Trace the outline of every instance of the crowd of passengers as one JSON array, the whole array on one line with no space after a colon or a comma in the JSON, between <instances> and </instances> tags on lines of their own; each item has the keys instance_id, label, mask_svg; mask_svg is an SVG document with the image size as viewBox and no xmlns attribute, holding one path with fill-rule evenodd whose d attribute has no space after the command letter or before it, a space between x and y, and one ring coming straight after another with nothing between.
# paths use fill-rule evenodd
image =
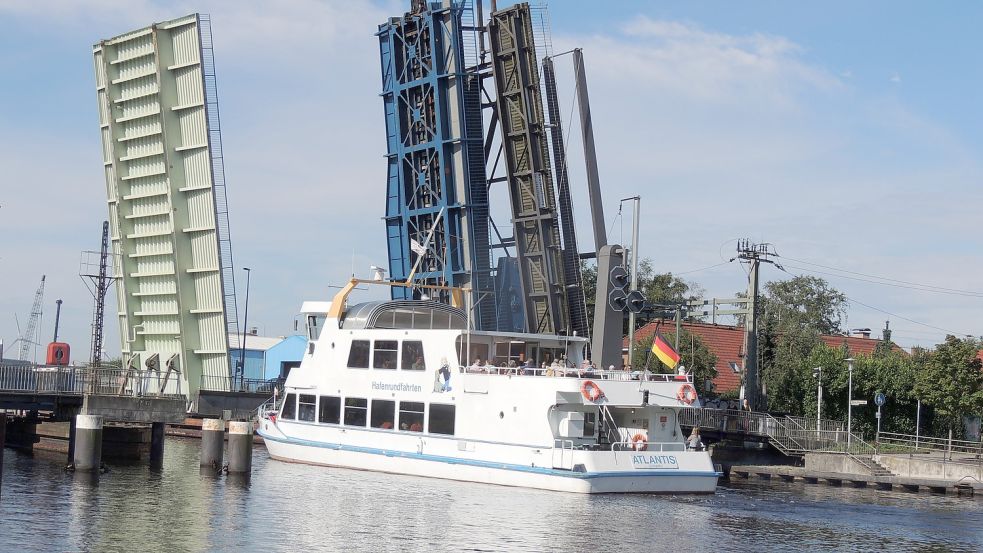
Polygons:
<instances>
[{"instance_id":1,"label":"crowd of passengers","mask_svg":"<svg viewBox=\"0 0 983 553\"><path fill-rule=\"evenodd\" d=\"M496 366L492 360L483 361L479 358L475 358L474 362L466 368L467 372L472 373L548 376L561 376L583 378L593 378L597 376L598 368L594 362L585 359L578 366L566 358L554 359L551 364L544 361L537 365L536 361L531 359L525 359L525 355L520 353L518 359L511 359L507 362ZM631 370L630 366L623 366L623 370ZM611 365L608 370L615 370L615 366Z\"/></svg>"}]
</instances>

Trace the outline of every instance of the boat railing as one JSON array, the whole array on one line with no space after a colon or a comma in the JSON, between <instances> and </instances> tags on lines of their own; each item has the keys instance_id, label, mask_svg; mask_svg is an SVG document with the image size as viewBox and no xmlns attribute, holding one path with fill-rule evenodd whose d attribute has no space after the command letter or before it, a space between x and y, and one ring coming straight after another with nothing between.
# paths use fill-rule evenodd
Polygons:
<instances>
[{"instance_id":1,"label":"boat railing","mask_svg":"<svg viewBox=\"0 0 983 553\"><path fill-rule=\"evenodd\" d=\"M675 442L659 442L637 441L629 440L611 443L611 451L658 452L678 452L687 450L685 443Z\"/></svg>"},{"instance_id":2,"label":"boat railing","mask_svg":"<svg viewBox=\"0 0 983 553\"><path fill-rule=\"evenodd\" d=\"M470 365L472 366L459 366L458 373L480 374L504 376L529 376L563 378L576 378L621 381L634 381L684 383L693 383L692 375L666 374L660 374L641 371L605 370L592 370L569 367L514 367L480 366Z\"/></svg>"}]
</instances>

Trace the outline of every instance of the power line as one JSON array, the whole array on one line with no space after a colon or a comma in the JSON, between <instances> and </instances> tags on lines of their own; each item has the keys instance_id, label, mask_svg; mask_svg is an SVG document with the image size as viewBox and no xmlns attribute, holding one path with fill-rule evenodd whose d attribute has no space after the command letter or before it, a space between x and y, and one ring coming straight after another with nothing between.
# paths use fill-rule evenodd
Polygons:
<instances>
[{"instance_id":1,"label":"power line","mask_svg":"<svg viewBox=\"0 0 983 553\"><path fill-rule=\"evenodd\" d=\"M678 272L672 273L674 276L678 276L707 270L718 267L724 265L728 264L732 261L726 261L709 266L697 269L682 272Z\"/></svg>"},{"instance_id":2,"label":"power line","mask_svg":"<svg viewBox=\"0 0 983 553\"><path fill-rule=\"evenodd\" d=\"M917 284L909 285L878 281L835 273L786 264L786 266L796 269L808 272L879 285L912 290L950 295L965 297L983 298L983 292L975 292L941 288Z\"/></svg>"},{"instance_id":3,"label":"power line","mask_svg":"<svg viewBox=\"0 0 983 553\"><path fill-rule=\"evenodd\" d=\"M959 332L925 323L899 315L870 305L850 297L844 295L849 301L854 302L873 310L886 314L890 316L899 318L912 323L942 331L948 334L960 336L973 336L969 333Z\"/></svg>"},{"instance_id":4,"label":"power line","mask_svg":"<svg viewBox=\"0 0 983 553\"><path fill-rule=\"evenodd\" d=\"M847 300L881 313L894 317L922 326L935 329L949 334L961 336L973 336L969 333L959 332L922 322L894 313L865 303L848 296L845 293L844 296ZM779 269L793 276L800 276L793 273L778 265Z\"/></svg>"},{"instance_id":5,"label":"power line","mask_svg":"<svg viewBox=\"0 0 983 553\"><path fill-rule=\"evenodd\" d=\"M948 292L960 295L967 295L979 297L983 297L983 292L950 288L919 283L853 271L793 258L785 256L780 256L785 259L804 264L850 274L886 281L909 285L927 289L932 289L932 291Z\"/></svg>"}]
</instances>

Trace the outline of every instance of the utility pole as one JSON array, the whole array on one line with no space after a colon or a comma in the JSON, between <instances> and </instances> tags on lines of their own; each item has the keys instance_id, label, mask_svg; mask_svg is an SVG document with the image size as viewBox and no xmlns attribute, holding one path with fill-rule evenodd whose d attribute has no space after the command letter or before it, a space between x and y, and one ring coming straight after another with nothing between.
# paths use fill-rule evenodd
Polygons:
<instances>
[{"instance_id":1,"label":"utility pole","mask_svg":"<svg viewBox=\"0 0 983 553\"><path fill-rule=\"evenodd\" d=\"M738 241L737 258L749 262L750 268L749 274L747 315L745 325L745 396L752 410L764 409L766 402L761 386L757 354L757 335L758 313L759 283L759 268L761 262L775 264L769 257L776 255L767 243L757 244L751 243L747 240Z\"/></svg>"}]
</instances>

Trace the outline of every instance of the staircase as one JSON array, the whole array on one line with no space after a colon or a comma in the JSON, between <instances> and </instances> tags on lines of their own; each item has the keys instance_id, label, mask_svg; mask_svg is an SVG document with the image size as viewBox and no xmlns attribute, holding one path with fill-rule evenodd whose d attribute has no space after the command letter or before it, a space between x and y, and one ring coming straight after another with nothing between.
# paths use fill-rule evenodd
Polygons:
<instances>
[{"instance_id":1,"label":"staircase","mask_svg":"<svg viewBox=\"0 0 983 553\"><path fill-rule=\"evenodd\" d=\"M624 441L618 426L613 417L610 411L606 405L602 405L599 410L600 412L600 424L601 424L598 444L605 448L609 448L613 444Z\"/></svg>"},{"instance_id":2,"label":"staircase","mask_svg":"<svg viewBox=\"0 0 983 553\"><path fill-rule=\"evenodd\" d=\"M896 476L892 472L874 460L872 456L862 455L854 455L850 454L850 457L865 467L872 476L879 477Z\"/></svg>"}]
</instances>

